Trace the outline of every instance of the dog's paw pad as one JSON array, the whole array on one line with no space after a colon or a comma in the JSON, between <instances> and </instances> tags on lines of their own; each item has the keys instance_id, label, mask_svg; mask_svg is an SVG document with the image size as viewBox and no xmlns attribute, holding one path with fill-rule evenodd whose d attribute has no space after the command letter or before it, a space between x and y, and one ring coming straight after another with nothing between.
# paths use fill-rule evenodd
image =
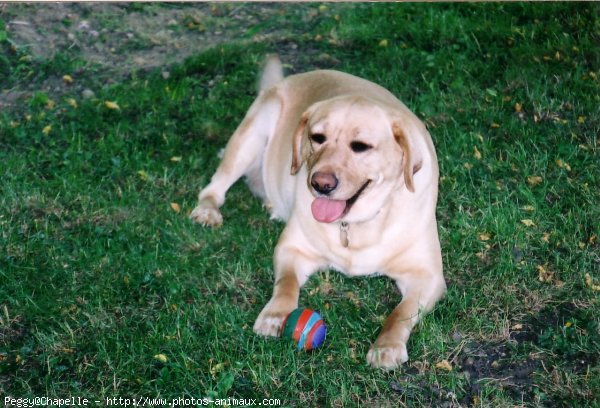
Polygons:
<instances>
[{"instance_id":1,"label":"dog's paw pad","mask_svg":"<svg viewBox=\"0 0 600 408\"><path fill-rule=\"evenodd\" d=\"M406 345L402 343L397 343L399 344L384 347L372 346L367 355L367 362L372 366L376 368L392 369L396 368L408 360L408 355Z\"/></svg>"},{"instance_id":2,"label":"dog's paw pad","mask_svg":"<svg viewBox=\"0 0 600 408\"><path fill-rule=\"evenodd\" d=\"M190 213L190 219L195 222L204 226L220 226L223 222L223 218L219 210L215 208L199 205Z\"/></svg>"}]
</instances>

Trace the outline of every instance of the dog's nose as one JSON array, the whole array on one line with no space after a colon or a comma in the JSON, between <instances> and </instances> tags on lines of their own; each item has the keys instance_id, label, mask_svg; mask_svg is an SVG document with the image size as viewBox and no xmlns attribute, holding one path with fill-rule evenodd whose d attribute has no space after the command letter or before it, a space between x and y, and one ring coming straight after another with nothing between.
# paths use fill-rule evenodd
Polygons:
<instances>
[{"instance_id":1,"label":"dog's nose","mask_svg":"<svg viewBox=\"0 0 600 408\"><path fill-rule=\"evenodd\" d=\"M338 185L338 180L333 173L315 172L311 178L311 185L318 193L326 195L333 191Z\"/></svg>"}]
</instances>

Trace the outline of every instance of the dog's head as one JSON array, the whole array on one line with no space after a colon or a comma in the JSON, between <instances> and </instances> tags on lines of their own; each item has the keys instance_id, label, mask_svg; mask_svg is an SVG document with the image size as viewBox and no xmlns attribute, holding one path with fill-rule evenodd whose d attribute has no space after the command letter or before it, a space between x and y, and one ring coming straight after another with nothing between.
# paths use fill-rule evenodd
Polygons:
<instances>
[{"instance_id":1,"label":"dog's head","mask_svg":"<svg viewBox=\"0 0 600 408\"><path fill-rule=\"evenodd\" d=\"M343 219L349 222L365 221L376 215L385 204L391 192L403 187L414 193L413 176L421 167L421 153L414 145L400 116L367 97L343 96L315 103L304 112L294 136L291 173L295 175L306 162L308 172L307 185L315 198L311 207L314 218L321 222L332 222Z\"/></svg>"}]
</instances>

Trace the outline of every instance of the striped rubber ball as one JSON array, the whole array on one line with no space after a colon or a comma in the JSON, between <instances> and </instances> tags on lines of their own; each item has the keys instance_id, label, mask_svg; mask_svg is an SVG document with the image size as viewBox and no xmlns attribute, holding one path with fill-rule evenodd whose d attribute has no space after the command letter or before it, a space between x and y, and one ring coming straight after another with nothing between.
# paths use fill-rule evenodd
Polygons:
<instances>
[{"instance_id":1,"label":"striped rubber ball","mask_svg":"<svg viewBox=\"0 0 600 408\"><path fill-rule=\"evenodd\" d=\"M325 340L327 329L321 316L317 312L310 309L302 308L298 308L290 313L282 325L282 337L289 338L293 338L297 345L298 350L304 349L311 350L320 346Z\"/></svg>"}]
</instances>

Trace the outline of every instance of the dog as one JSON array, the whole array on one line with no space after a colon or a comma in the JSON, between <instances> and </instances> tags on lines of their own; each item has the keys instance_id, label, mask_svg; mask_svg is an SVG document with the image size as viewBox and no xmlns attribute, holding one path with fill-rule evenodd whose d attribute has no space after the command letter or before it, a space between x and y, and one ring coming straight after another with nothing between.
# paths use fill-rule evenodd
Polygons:
<instances>
[{"instance_id":1,"label":"dog","mask_svg":"<svg viewBox=\"0 0 600 408\"><path fill-rule=\"evenodd\" d=\"M394 280L403 298L389 316L366 357L371 366L392 370L408 360L407 343L412 329L423 314L429 312L446 291L435 212L438 192L438 166L433 142L424 124L388 90L364 79L334 70L320 70L284 77L281 61L275 55L267 60L260 82L259 94L227 144L221 161L209 184L199 193L199 202L189 216L193 221L206 226L219 226L223 221L219 208L224 204L226 191L244 175L252 192L262 199L274 218L283 220L286 224L274 252L275 283L272 296L258 316L253 328L258 335L278 336L285 317L298 306L299 290L316 271L332 268L350 276L384 275Z\"/></svg>"}]
</instances>

